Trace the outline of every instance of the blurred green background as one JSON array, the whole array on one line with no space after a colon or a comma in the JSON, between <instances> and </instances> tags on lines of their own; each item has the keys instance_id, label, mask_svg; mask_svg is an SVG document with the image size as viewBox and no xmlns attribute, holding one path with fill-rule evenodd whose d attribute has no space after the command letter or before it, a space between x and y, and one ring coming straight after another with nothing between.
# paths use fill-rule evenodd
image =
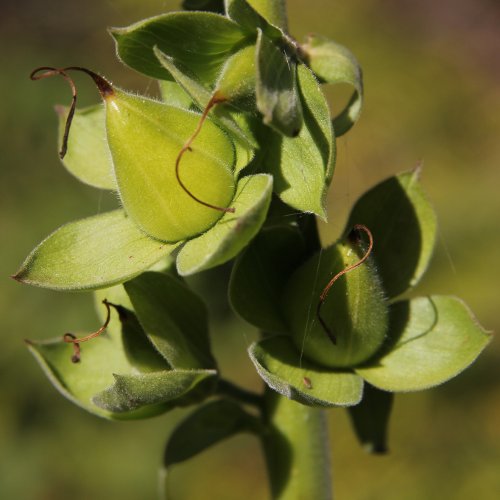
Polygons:
<instances>
[{"instance_id":1,"label":"blurred green background","mask_svg":"<svg viewBox=\"0 0 500 500\"><path fill-rule=\"evenodd\" d=\"M0 134L0 230L2 235L0 268L0 498L29 500L86 499L155 499L158 466L166 436L185 412L180 410L149 421L118 424L97 419L67 402L53 389L23 346L23 338L41 339L72 331L92 330L97 325L90 294L63 294L22 286L8 279L36 243L64 222L100 211L117 204L114 198L78 183L60 166L56 151L57 129L53 104L69 102L69 91L62 79L33 84L27 75L39 65L80 65L99 71L123 87L154 95L155 85L121 66L114 56L114 47L105 27L123 25L176 8L179 2L144 0L66 1L6 0L0 6L1 75ZM363 65L367 100L361 122L345 137L340 138L337 170L329 200L330 223L320 225L325 244L334 241L343 226L349 208L363 191L387 176L424 162L423 182L441 221L434 261L417 293L448 293L464 297L486 329L499 331L500 165L500 4L494 0L354 0L341 2L289 0L290 30L299 41L309 32L320 32L351 48ZM500 453L499 342L495 339L477 363L455 380L429 392L397 396L391 427L389 456L367 457L356 442L343 409L330 412L335 489L340 500L497 499L500 491ZM173 499L266 499L268 495L264 466L257 442L243 435L224 443L173 471ZM225 374L256 390L261 385L244 352L256 333L237 319L213 325L213 342ZM88 81L77 76L81 106L98 101L95 91ZM334 112L345 97L345 88L327 92ZM210 304L221 319L229 317L226 303ZM217 282L224 287L224 273ZM196 284L203 288L203 276Z\"/></svg>"}]
</instances>

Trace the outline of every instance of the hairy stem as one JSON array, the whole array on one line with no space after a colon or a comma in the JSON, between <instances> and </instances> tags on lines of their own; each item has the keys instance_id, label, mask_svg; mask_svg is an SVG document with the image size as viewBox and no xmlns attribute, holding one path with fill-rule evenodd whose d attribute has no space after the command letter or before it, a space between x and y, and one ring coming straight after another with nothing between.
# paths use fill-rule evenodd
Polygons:
<instances>
[{"instance_id":1,"label":"hairy stem","mask_svg":"<svg viewBox=\"0 0 500 500\"><path fill-rule=\"evenodd\" d=\"M263 407L263 397L260 395L242 388L236 385L231 382L224 379L220 379L217 386L216 394L227 396L240 402L245 404L249 404L257 407L261 410Z\"/></svg>"},{"instance_id":2,"label":"hairy stem","mask_svg":"<svg viewBox=\"0 0 500 500\"><path fill-rule=\"evenodd\" d=\"M266 394L265 417L268 431L262 436L262 444L265 456L273 500L332 500L332 494L330 455L325 411L323 410L302 405L268 390Z\"/></svg>"}]
</instances>

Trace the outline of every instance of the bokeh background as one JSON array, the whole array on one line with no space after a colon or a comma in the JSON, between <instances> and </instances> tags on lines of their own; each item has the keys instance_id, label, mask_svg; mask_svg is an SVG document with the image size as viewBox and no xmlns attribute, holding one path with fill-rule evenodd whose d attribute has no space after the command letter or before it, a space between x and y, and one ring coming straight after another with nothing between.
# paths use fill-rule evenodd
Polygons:
<instances>
[{"instance_id":1,"label":"bokeh background","mask_svg":"<svg viewBox=\"0 0 500 500\"><path fill-rule=\"evenodd\" d=\"M78 183L60 166L56 150L57 130L53 104L69 102L69 91L62 79L33 83L27 77L33 68L42 65L79 65L98 70L123 87L154 95L156 85L120 65L114 56L114 45L105 28L122 25L176 8L179 2L116 0L78 2L61 0L2 0L0 7L0 255L0 498L29 500L90 499L155 499L158 466L166 437L185 412L178 410L152 420L117 424L92 417L65 400L52 388L23 345L23 338L42 339L73 330L92 330L97 325L90 294L63 294L22 286L8 279L36 243L64 222L90 215L117 204L114 198ZM339 140L338 164L329 202L330 224L320 226L325 243L333 242L344 224L348 210L359 194L385 177L424 162L423 183L440 218L439 237L434 260L417 293L453 293L465 299L486 329L499 331L500 165L500 4L494 0L355 0L336 2L329 0L289 0L290 31L300 40L310 31L325 34L352 49L364 67L366 102L362 119L352 132ZM392 419L389 456L367 456L355 441L344 410L330 411L330 420L335 486L338 499L349 500L442 500L497 499L500 492L500 343L495 339L477 364L451 382L428 392L397 396ZM172 471L172 491L175 499L264 499L269 497L261 452L252 437L240 436L218 446ZM261 386L244 352L256 333L240 321L215 322L212 329L214 347L226 375L255 390ZM77 76L81 106L97 101L96 93L88 81ZM202 290L207 280L223 288L225 273L203 275L195 284ZM327 92L334 112L345 98L345 88ZM211 302L214 315L221 320L230 317L226 302Z\"/></svg>"}]
</instances>

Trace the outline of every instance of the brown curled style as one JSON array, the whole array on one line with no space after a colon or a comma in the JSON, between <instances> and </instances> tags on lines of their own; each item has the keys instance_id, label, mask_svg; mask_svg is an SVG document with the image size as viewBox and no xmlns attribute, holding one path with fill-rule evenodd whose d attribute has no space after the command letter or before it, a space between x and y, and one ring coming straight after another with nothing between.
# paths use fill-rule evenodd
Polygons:
<instances>
[{"instance_id":1,"label":"brown curled style","mask_svg":"<svg viewBox=\"0 0 500 500\"><path fill-rule=\"evenodd\" d=\"M69 133L76 107L77 97L77 90L73 79L68 75L67 71L77 71L82 72L90 76L94 81L102 97L105 98L115 94L112 85L105 79L96 73L83 67L72 66L63 68L59 68L44 66L37 68L31 72L30 79L35 81L58 75L63 77L68 83L71 89L72 94L72 98L69 112L66 120L62 143L59 155L62 160L66 156Z\"/></svg>"},{"instance_id":2,"label":"brown curled style","mask_svg":"<svg viewBox=\"0 0 500 500\"><path fill-rule=\"evenodd\" d=\"M226 208L217 206L204 201L199 198L189 190L189 188L185 185L180 176L180 163L183 156L186 151L192 151L191 145L200 132L204 123L206 120L211 109L216 105L225 102L226 98L219 96L215 93L209 101L202 114L195 130L186 142L179 152L175 162L175 173L177 181L181 187L193 200L202 205L212 209L226 213L235 213L235 207L230 207Z\"/></svg>"},{"instance_id":3,"label":"brown curled style","mask_svg":"<svg viewBox=\"0 0 500 500\"><path fill-rule=\"evenodd\" d=\"M344 269L331 278L327 285L324 288L320 295L318 304L317 306L316 315L323 329L334 345L338 343L335 335L321 316L321 309L333 284L342 276L360 266L367 260L373 249L373 236L370 230L364 224L355 224L349 233L348 238L352 243L359 244L361 241L361 236L360 232L364 232L368 238L368 247L360 260Z\"/></svg>"},{"instance_id":4,"label":"brown curled style","mask_svg":"<svg viewBox=\"0 0 500 500\"><path fill-rule=\"evenodd\" d=\"M101 327L96 331L84 337L78 338L71 333L65 333L63 337L63 341L67 343L72 343L74 352L73 353L71 360L74 364L80 362L81 358L81 352L80 343L86 342L97 337L103 333L106 329L110 322L111 314L110 306L115 306L105 299L101 302L105 305L107 311L107 315L105 321Z\"/></svg>"}]
</instances>

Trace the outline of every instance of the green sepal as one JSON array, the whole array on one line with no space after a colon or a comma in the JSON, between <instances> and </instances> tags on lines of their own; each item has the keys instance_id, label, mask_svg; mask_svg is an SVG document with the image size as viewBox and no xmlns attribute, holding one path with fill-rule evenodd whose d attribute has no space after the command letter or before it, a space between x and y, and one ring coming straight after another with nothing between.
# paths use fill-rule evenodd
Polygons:
<instances>
[{"instance_id":1,"label":"green sepal","mask_svg":"<svg viewBox=\"0 0 500 500\"><path fill-rule=\"evenodd\" d=\"M271 25L279 29L285 33L287 29L286 0L246 0L251 7Z\"/></svg>"},{"instance_id":2,"label":"green sepal","mask_svg":"<svg viewBox=\"0 0 500 500\"><path fill-rule=\"evenodd\" d=\"M260 160L263 170L270 172L274 178L275 185L274 190L283 202L294 208L303 212L313 213L326 220L326 211L325 207L327 188L333 173L335 154L335 145L328 105L311 71L301 64L298 68L298 77L304 117L304 123L298 136L293 138L284 136L261 126L261 140L266 147L262 151Z\"/></svg>"},{"instance_id":3,"label":"green sepal","mask_svg":"<svg viewBox=\"0 0 500 500\"><path fill-rule=\"evenodd\" d=\"M202 300L177 278L164 273L146 272L126 283L124 287L132 303L135 312L146 334L151 342L173 369L190 369L213 368L217 365L211 353L208 332L208 318L206 308Z\"/></svg>"},{"instance_id":4,"label":"green sepal","mask_svg":"<svg viewBox=\"0 0 500 500\"><path fill-rule=\"evenodd\" d=\"M97 406L107 411L119 414L133 411L143 407L155 407L162 404L167 410L177 406L184 406L196 403L210 395L213 391L217 374L216 370L172 370L151 373L122 375L114 374L114 384L93 397L92 401Z\"/></svg>"},{"instance_id":5,"label":"green sepal","mask_svg":"<svg viewBox=\"0 0 500 500\"><path fill-rule=\"evenodd\" d=\"M67 170L79 180L94 187L111 190L117 189L110 152L107 143L105 125L105 111L103 106L100 104L81 109L76 109L71 124L71 132L68 136L67 151L62 161ZM59 149L61 145L69 109L63 106L57 106L56 110L59 121Z\"/></svg>"},{"instance_id":6,"label":"green sepal","mask_svg":"<svg viewBox=\"0 0 500 500\"><path fill-rule=\"evenodd\" d=\"M174 429L167 442L163 460L163 467L166 469L173 465L186 461L214 445L237 434L245 432L257 433L261 424L256 417L248 413L236 402L224 399L209 402L198 408L186 418Z\"/></svg>"},{"instance_id":7,"label":"green sepal","mask_svg":"<svg viewBox=\"0 0 500 500\"><path fill-rule=\"evenodd\" d=\"M352 53L345 47L325 37L318 35L309 35L305 43L302 47L307 63L322 83L334 84L343 83L348 84L354 87L354 92L345 108L333 120L333 126L337 137L343 135L355 124L361 113L363 102L363 84L361 67Z\"/></svg>"},{"instance_id":8,"label":"green sepal","mask_svg":"<svg viewBox=\"0 0 500 500\"><path fill-rule=\"evenodd\" d=\"M403 293L417 284L426 270L431 259L436 238L437 222L435 213L425 194L419 181L420 170L416 169L387 179L368 191L357 201L350 214L346 230L349 231L354 224L364 224L371 230L374 239L373 258L388 297L394 297Z\"/></svg>"},{"instance_id":9,"label":"green sepal","mask_svg":"<svg viewBox=\"0 0 500 500\"><path fill-rule=\"evenodd\" d=\"M257 76L256 85L256 101L257 109L263 114L263 122L285 136L296 137L300 132L303 122L302 107L297 84L297 64L287 52L281 49L278 45L263 34L261 30L258 30L256 53L256 72Z\"/></svg>"},{"instance_id":10,"label":"green sepal","mask_svg":"<svg viewBox=\"0 0 500 500\"><path fill-rule=\"evenodd\" d=\"M233 267L229 287L229 299L232 307L236 313L251 324L266 332L275 333L284 333L288 330L285 319L281 310L281 300L285 287L290 275L305 253L306 243L302 234L296 225L264 228L245 250L238 257Z\"/></svg>"},{"instance_id":11,"label":"green sepal","mask_svg":"<svg viewBox=\"0 0 500 500\"><path fill-rule=\"evenodd\" d=\"M148 268L172 252L180 244L169 244L153 239L142 233L139 229L121 209L68 223L59 228L38 245L31 253L13 278L19 282L56 290L80 290L105 288L132 278Z\"/></svg>"},{"instance_id":12,"label":"green sepal","mask_svg":"<svg viewBox=\"0 0 500 500\"><path fill-rule=\"evenodd\" d=\"M346 371L334 371L322 367L305 359L288 336L276 336L252 344L249 349L250 358L254 364L260 376L270 388L288 398L309 406L327 407L356 405L360 402L363 390L363 380L354 373Z\"/></svg>"},{"instance_id":13,"label":"green sepal","mask_svg":"<svg viewBox=\"0 0 500 500\"><path fill-rule=\"evenodd\" d=\"M138 320L136 315L132 310L124 308L123 306L117 305L116 310L118 314L121 326L123 350L128 361L134 368L140 372L145 373L160 371L169 368L173 367L154 347L150 341L150 335L147 335ZM86 349L85 343L81 348ZM103 308L101 303L101 309Z\"/></svg>"},{"instance_id":14,"label":"green sepal","mask_svg":"<svg viewBox=\"0 0 500 500\"><path fill-rule=\"evenodd\" d=\"M177 269L180 275L185 276L220 265L232 259L247 245L258 232L264 222L270 202L272 193L272 177L264 174L242 177L237 186L236 194L231 204L235 211L234 213L225 213L221 219L210 229L202 235L187 242L181 249L177 257Z\"/></svg>"},{"instance_id":15,"label":"green sepal","mask_svg":"<svg viewBox=\"0 0 500 500\"><path fill-rule=\"evenodd\" d=\"M178 107L182 109L189 109L193 103L191 96L178 84L174 81L163 80L159 80L158 83L161 95L162 102L168 105L174 106Z\"/></svg>"},{"instance_id":16,"label":"green sepal","mask_svg":"<svg viewBox=\"0 0 500 500\"><path fill-rule=\"evenodd\" d=\"M138 409L129 413L119 415L95 405L92 400L95 395L108 388L114 381L113 373L128 375L140 373L163 373L170 370L168 363L158 354L149 342L134 317L133 313L129 311L127 320L120 319L118 312L112 308L110 322L105 332L95 339L80 344L81 351L80 362L72 363L73 346L63 341L62 336L51 340L39 342L27 341L28 347L51 382L61 394L74 403L92 413L102 417L125 419L144 418L164 412L167 408L161 404Z\"/></svg>"},{"instance_id":17,"label":"green sepal","mask_svg":"<svg viewBox=\"0 0 500 500\"><path fill-rule=\"evenodd\" d=\"M394 394L389 392L382 391L370 385L365 383L364 388L363 399L358 405L349 407L348 412L356 435L360 443L368 453L380 454L387 453L388 449L387 443L388 437L387 438L389 420L393 404Z\"/></svg>"},{"instance_id":18,"label":"green sepal","mask_svg":"<svg viewBox=\"0 0 500 500\"><path fill-rule=\"evenodd\" d=\"M390 327L386 348L367 365L356 368L356 372L372 385L382 390L394 392L405 392L422 390L436 386L456 376L471 364L491 340L491 335L482 328L464 303L455 297L437 296L422 297L407 301L398 302L392 305L390 311Z\"/></svg>"},{"instance_id":19,"label":"green sepal","mask_svg":"<svg viewBox=\"0 0 500 500\"><path fill-rule=\"evenodd\" d=\"M215 81L225 60L245 39L248 35L236 23L224 16L209 12L173 12L144 20L124 28L113 28L109 31L116 41L118 55L125 64L145 75L158 79L172 80L168 71L160 64L153 51L154 46L158 47L161 51L180 62L196 75L201 81L207 84Z\"/></svg>"},{"instance_id":20,"label":"green sepal","mask_svg":"<svg viewBox=\"0 0 500 500\"><path fill-rule=\"evenodd\" d=\"M225 0L225 5L226 15L231 19L238 23L241 27L250 33L256 33L257 27L267 36L272 39L280 39L283 35L283 30L274 26L266 19L246 0Z\"/></svg>"}]
</instances>

